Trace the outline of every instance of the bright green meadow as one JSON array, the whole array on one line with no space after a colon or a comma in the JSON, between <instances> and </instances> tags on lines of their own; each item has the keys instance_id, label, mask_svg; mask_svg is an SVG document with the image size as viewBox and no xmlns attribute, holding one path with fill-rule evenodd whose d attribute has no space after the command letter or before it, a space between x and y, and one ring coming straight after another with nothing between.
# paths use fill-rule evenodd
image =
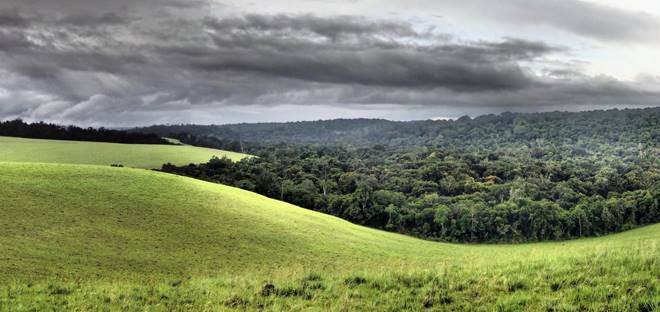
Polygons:
<instances>
[{"instance_id":1,"label":"bright green meadow","mask_svg":"<svg viewBox=\"0 0 660 312\"><path fill-rule=\"evenodd\" d=\"M115 164L129 167L153 169L159 168L166 163L181 165L206 162L214 156L221 157L227 157L233 160L239 160L248 156L243 154L206 148L182 145L117 144L113 143L32 139L5 137L0 137L0 161L14 162L65 163L73 164L108 165Z\"/></svg>"},{"instance_id":2,"label":"bright green meadow","mask_svg":"<svg viewBox=\"0 0 660 312\"><path fill-rule=\"evenodd\" d=\"M334 217L304 209L234 188L147 170L101 166L3 162L0 168L0 310L23 311L67 310L80 311L221 311L225 310L310 311L652 311L660 309L660 225L653 225L610 236L572 241L513 245L462 245L426 241L358 226ZM124 166L149 167L158 162L185 161L174 150L155 161L147 152L131 163L125 157ZM3 138L0 144L12 144L12 152L0 149L0 160L17 159L21 143ZM40 150L77 149L75 143L60 147L44 142ZM116 156L121 145L98 144ZM86 163L122 162L111 158L94 158ZM40 161L38 154L29 161Z\"/></svg>"}]
</instances>

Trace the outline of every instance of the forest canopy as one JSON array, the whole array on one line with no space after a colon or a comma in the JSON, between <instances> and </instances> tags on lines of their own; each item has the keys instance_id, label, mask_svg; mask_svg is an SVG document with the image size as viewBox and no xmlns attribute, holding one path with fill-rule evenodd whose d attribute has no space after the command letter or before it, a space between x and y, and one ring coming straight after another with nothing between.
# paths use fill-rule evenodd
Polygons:
<instances>
[{"instance_id":1,"label":"forest canopy","mask_svg":"<svg viewBox=\"0 0 660 312\"><path fill-rule=\"evenodd\" d=\"M660 163L658 159L660 135L660 109L568 113L504 114L446 121L393 122L376 120L342 120L298 123L221 126L172 126L171 132L195 130L178 137L184 140L222 144L248 150L259 157L235 162L225 159L213 159L207 164L178 167L168 164L162 166L164 171L235 186L308 208L338 216L359 224L430 239L467 242L512 242L550 240L602 235L660 221ZM165 131L169 128L148 128L149 131ZM226 133L214 134L227 128Z\"/></svg>"}]
</instances>

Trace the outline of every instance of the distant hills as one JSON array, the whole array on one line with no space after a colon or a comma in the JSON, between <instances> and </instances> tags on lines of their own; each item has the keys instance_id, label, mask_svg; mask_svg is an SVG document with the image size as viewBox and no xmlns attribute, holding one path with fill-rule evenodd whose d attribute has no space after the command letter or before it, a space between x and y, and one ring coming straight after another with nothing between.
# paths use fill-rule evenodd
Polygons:
<instances>
[{"instance_id":1,"label":"distant hills","mask_svg":"<svg viewBox=\"0 0 660 312\"><path fill-rule=\"evenodd\" d=\"M553 112L528 114L512 113L505 113L498 115L485 115L472 119L466 116L455 120L430 120L401 122L376 119L346 119L277 123L235 124L225 125L158 125L130 130L134 132L154 133L164 136L173 136L184 133L190 136L211 137L238 151L247 149L260 143L319 144L336 144L354 146L392 145L397 146L434 146L438 147L495 149L503 145L529 146L533 142L552 144L579 143L586 140L608 142L624 140L639 132L648 133L642 139L648 142L660 142L660 108L618 110L579 112Z\"/></svg>"}]
</instances>

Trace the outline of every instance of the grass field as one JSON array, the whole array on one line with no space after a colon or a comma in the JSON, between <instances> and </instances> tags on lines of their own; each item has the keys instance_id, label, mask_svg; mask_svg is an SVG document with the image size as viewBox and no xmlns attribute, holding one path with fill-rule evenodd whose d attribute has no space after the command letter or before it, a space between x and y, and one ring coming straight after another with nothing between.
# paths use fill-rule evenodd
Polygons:
<instances>
[{"instance_id":1,"label":"grass field","mask_svg":"<svg viewBox=\"0 0 660 312\"><path fill-rule=\"evenodd\" d=\"M233 160L240 160L247 155L231 152L190 146L156 145L124 144L89 142L31 139L8 137L0 137L0 161L17 162L61 163L103 165L119 164L129 167L156 169L168 162L179 165L207 162L213 156L221 157L225 156Z\"/></svg>"},{"instance_id":2,"label":"grass field","mask_svg":"<svg viewBox=\"0 0 660 312\"><path fill-rule=\"evenodd\" d=\"M430 242L353 225L345 221L233 188L146 170L78 165L12 163L0 163L0 310L120 310L151 311L228 310L403 311L431 310L446 311L657 311L660 307L660 225L654 225L611 236L564 242L512 245L462 245Z\"/></svg>"}]
</instances>

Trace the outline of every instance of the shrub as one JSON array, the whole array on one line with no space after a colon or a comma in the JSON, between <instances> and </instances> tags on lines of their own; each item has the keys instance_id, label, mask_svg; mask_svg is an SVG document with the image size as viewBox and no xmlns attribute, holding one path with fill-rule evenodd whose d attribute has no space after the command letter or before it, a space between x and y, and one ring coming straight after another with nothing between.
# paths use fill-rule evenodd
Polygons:
<instances>
[{"instance_id":1,"label":"shrub","mask_svg":"<svg viewBox=\"0 0 660 312\"><path fill-rule=\"evenodd\" d=\"M51 290L50 295L68 295L72 293L72 291L66 288L58 287L56 287Z\"/></svg>"},{"instance_id":2,"label":"shrub","mask_svg":"<svg viewBox=\"0 0 660 312\"><path fill-rule=\"evenodd\" d=\"M526 285L521 281L514 281L516 282L509 283L507 287L507 290L510 292L515 292L519 290L522 290L526 288Z\"/></svg>"},{"instance_id":3,"label":"shrub","mask_svg":"<svg viewBox=\"0 0 660 312\"><path fill-rule=\"evenodd\" d=\"M285 288L280 288L276 290L277 295L281 297L286 297L301 296L305 295L305 293L304 289L296 287L283 287Z\"/></svg>"},{"instance_id":4,"label":"shrub","mask_svg":"<svg viewBox=\"0 0 660 312\"><path fill-rule=\"evenodd\" d=\"M262 288L261 292L260 292L262 296L268 296L276 294L276 290L277 292L275 285L274 285L270 283L266 283Z\"/></svg>"},{"instance_id":5,"label":"shrub","mask_svg":"<svg viewBox=\"0 0 660 312\"><path fill-rule=\"evenodd\" d=\"M349 277L345 279L344 283L348 286L356 286L361 285L367 283L367 282L366 278L359 276L352 276L354 277Z\"/></svg>"}]
</instances>

